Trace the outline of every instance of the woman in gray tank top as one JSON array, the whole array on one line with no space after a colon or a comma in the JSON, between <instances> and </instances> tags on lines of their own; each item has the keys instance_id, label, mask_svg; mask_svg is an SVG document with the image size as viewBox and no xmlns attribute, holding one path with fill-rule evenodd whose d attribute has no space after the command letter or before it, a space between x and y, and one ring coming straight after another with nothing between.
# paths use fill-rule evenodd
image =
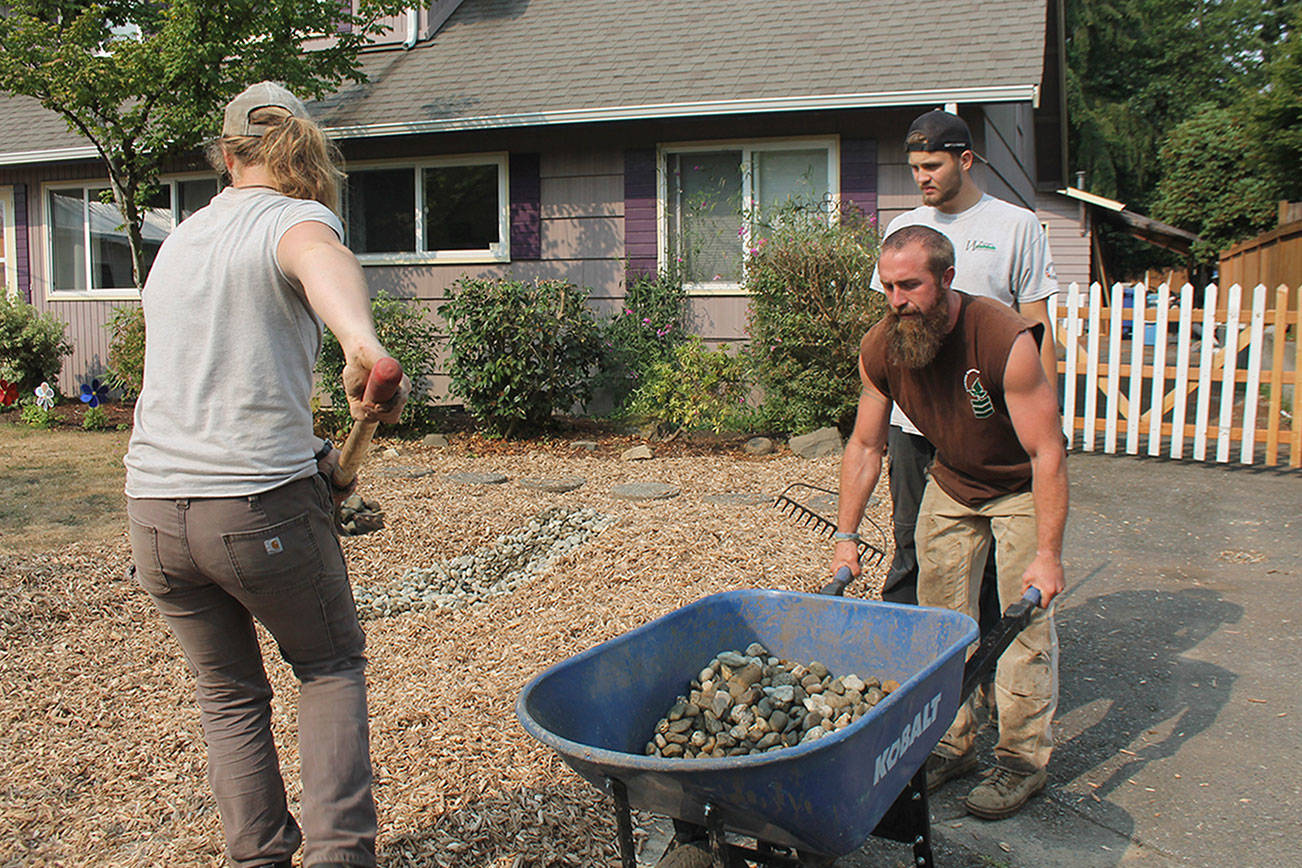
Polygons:
<instances>
[{"instance_id":1,"label":"woman in gray tank top","mask_svg":"<svg viewBox=\"0 0 1302 868\"><path fill-rule=\"evenodd\" d=\"M396 422L411 386L405 378L394 400L383 406L363 403L369 369L387 354L376 336L363 275L355 256L342 244L342 225L335 213L339 177L332 147L296 97L279 85L264 81L247 89L226 106L222 136L209 147L209 158L232 184L175 230L162 245L141 294L148 334L144 382L126 459L129 530L136 576L179 641L194 675L214 791L231 860L238 866L287 866L302 843L304 866L375 865L376 815L372 792L364 668L364 643L332 514L340 493L329 480L338 453L312 435L312 372L325 324L339 339L347 359L343 378L353 418ZM302 781L302 828L289 811L270 725L272 692L261 659L253 619L270 631L301 684L298 714Z\"/></svg>"}]
</instances>

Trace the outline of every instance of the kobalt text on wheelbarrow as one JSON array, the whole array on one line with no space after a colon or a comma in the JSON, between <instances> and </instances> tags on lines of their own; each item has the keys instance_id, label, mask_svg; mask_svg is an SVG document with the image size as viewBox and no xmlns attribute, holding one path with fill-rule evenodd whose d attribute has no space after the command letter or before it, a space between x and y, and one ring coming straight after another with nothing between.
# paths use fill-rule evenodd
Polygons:
<instances>
[{"instance_id":1,"label":"kobalt text on wheelbarrow","mask_svg":"<svg viewBox=\"0 0 1302 868\"><path fill-rule=\"evenodd\" d=\"M964 665L965 650L979 635L975 621L960 612L834 596L763 590L741 590L712 595L554 665L528 683L517 702L517 715L530 735L555 750L570 767L614 798L621 865L636 866L630 809L649 811L707 831L704 843L669 847L659 866L825 866L860 847L871 834L912 845L915 865L933 865L923 764L963 701L1029 620L1040 599L1034 588L1005 615ZM642 754L650 732L702 663L724 648L741 648L758 641L774 655L795 661L821 661L834 673L869 673L901 685L852 725L816 741L755 755L708 759L659 758Z\"/></svg>"}]
</instances>

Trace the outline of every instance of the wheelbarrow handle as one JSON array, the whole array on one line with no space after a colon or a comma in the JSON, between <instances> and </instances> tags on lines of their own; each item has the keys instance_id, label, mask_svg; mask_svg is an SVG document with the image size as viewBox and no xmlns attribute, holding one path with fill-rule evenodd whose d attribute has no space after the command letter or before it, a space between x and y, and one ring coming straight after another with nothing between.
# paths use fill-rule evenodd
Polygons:
<instances>
[{"instance_id":1,"label":"wheelbarrow handle","mask_svg":"<svg viewBox=\"0 0 1302 868\"><path fill-rule=\"evenodd\" d=\"M853 575L849 566L842 566L836 572L833 578L822 589L820 593L826 595L843 596L846 587L853 579Z\"/></svg>"},{"instance_id":2,"label":"wheelbarrow handle","mask_svg":"<svg viewBox=\"0 0 1302 868\"><path fill-rule=\"evenodd\" d=\"M977 649L968 660L965 667L960 702L965 701L981 681L993 670L1003 653L1029 623L1042 599L1040 590L1032 585L1025 593L1021 599L1010 605L994 628L983 636Z\"/></svg>"}]
</instances>

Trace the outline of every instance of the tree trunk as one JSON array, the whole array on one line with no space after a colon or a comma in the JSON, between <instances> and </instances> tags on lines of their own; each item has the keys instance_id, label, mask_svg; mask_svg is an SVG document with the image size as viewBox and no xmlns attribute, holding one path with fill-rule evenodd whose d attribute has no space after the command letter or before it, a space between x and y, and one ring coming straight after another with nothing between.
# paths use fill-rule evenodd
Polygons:
<instances>
[{"instance_id":1,"label":"tree trunk","mask_svg":"<svg viewBox=\"0 0 1302 868\"><path fill-rule=\"evenodd\" d=\"M110 186L117 206L124 219L124 226L127 236L132 267L132 275L135 288L142 289L146 274L146 266L143 245L143 235L141 225L141 213L136 201L136 195L139 188L138 180L121 167L109 160Z\"/></svg>"}]
</instances>

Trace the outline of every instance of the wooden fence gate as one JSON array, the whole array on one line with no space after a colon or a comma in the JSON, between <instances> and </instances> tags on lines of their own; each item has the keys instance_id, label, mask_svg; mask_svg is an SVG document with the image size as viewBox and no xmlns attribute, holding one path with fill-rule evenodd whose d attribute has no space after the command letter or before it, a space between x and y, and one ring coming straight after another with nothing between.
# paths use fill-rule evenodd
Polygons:
<instances>
[{"instance_id":1,"label":"wooden fence gate","mask_svg":"<svg viewBox=\"0 0 1302 868\"><path fill-rule=\"evenodd\" d=\"M1302 351L1298 335L1300 288L1258 286L1246 294L1237 283L1222 292L1214 283L1198 294L1189 283L1174 291L1166 284L1151 292L1142 285L1114 285L1106 303L1098 282L1084 290L1074 283L1050 300L1050 310L1065 357L1058 362L1063 381L1063 426L1069 448L1157 456L1242 464L1302 466L1302 431L1296 408Z\"/></svg>"}]
</instances>

